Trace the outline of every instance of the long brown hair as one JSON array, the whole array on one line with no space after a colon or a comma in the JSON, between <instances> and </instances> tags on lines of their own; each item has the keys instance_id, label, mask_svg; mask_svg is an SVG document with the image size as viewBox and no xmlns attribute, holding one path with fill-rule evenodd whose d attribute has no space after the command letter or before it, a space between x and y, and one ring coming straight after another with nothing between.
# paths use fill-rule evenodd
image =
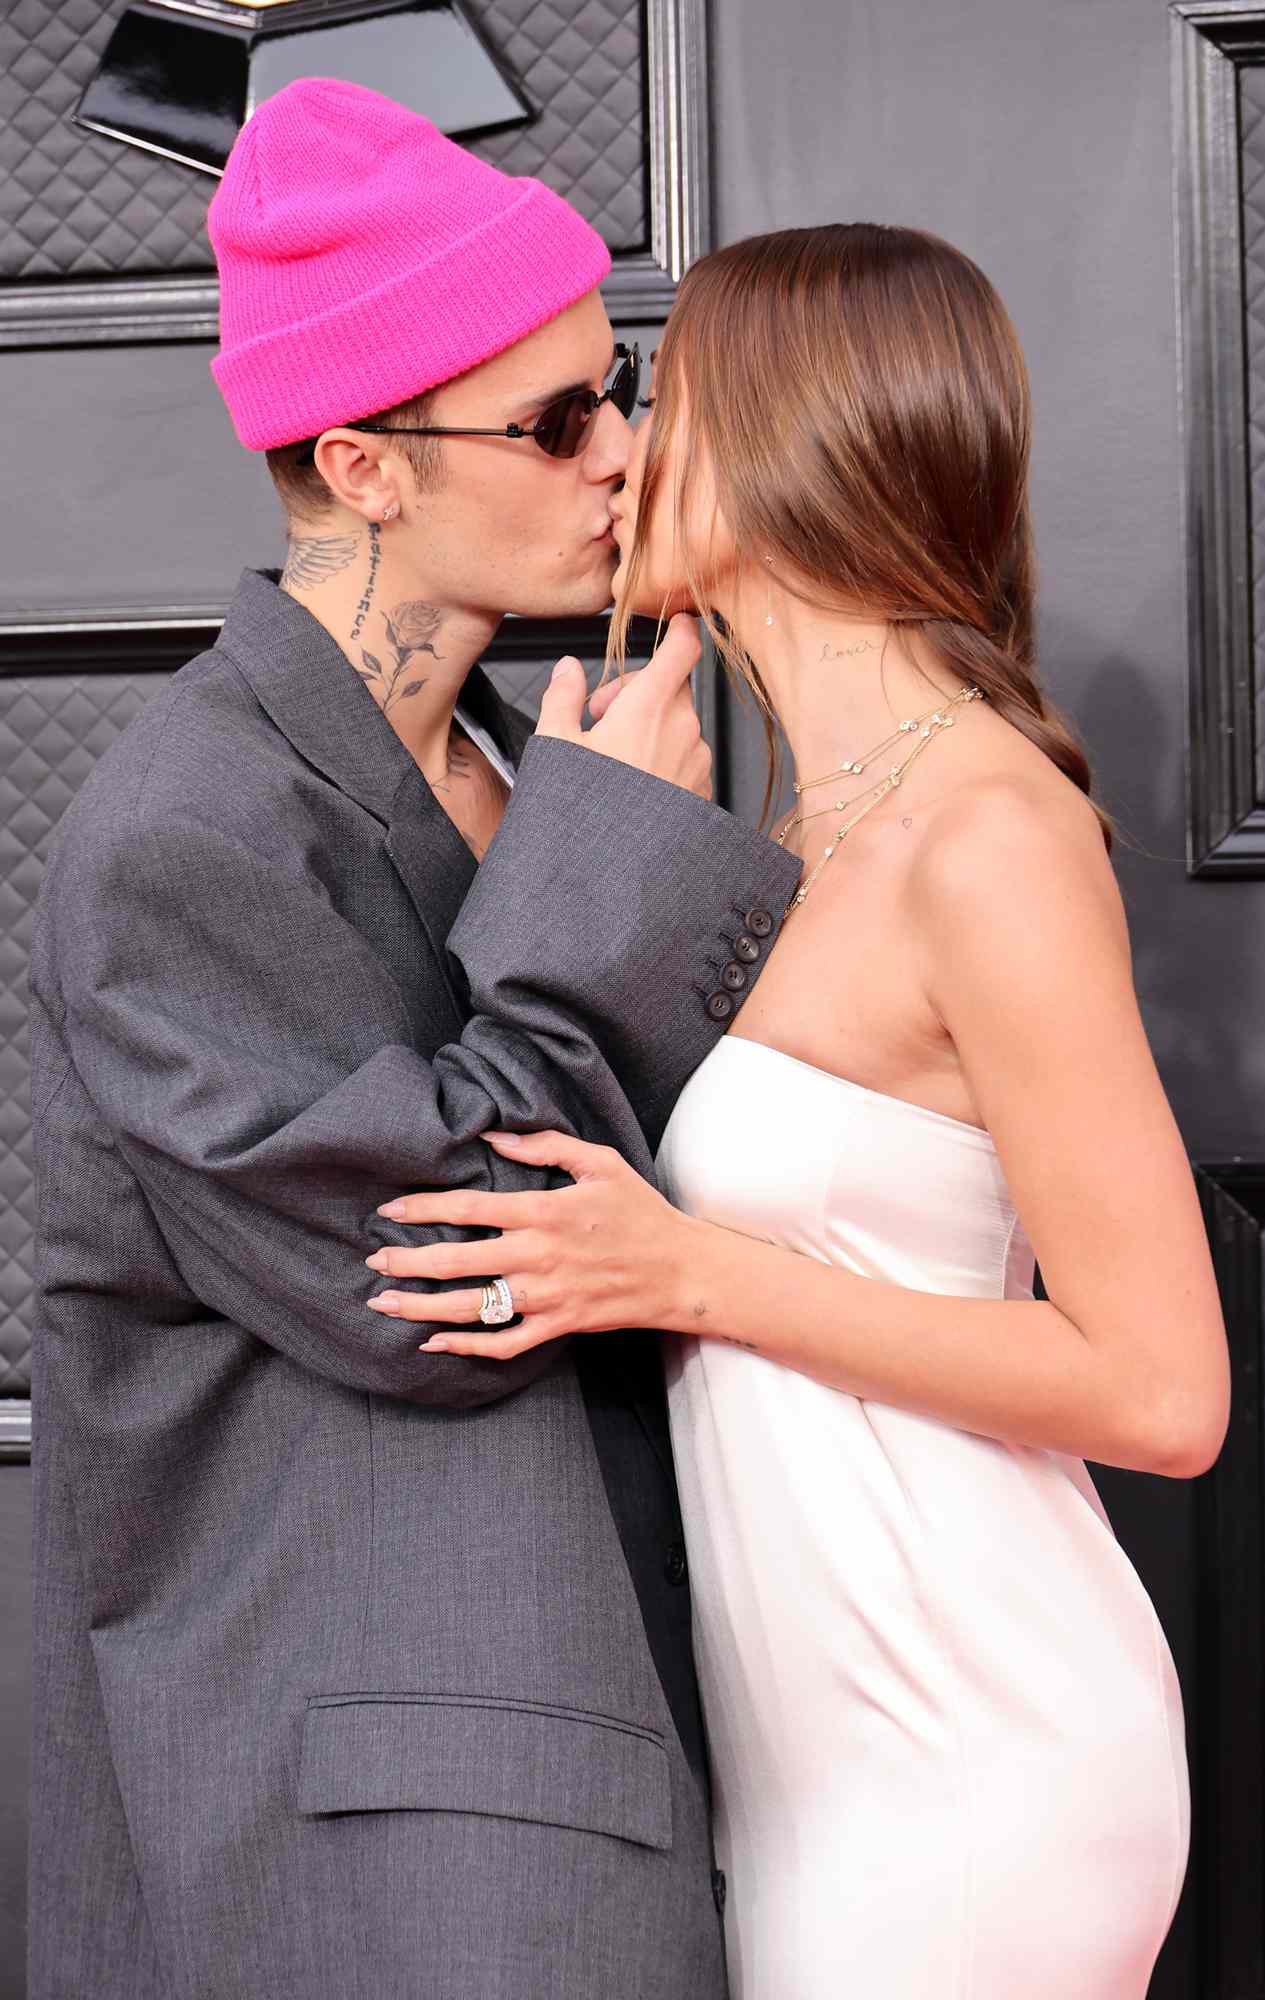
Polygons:
<instances>
[{"instance_id":1,"label":"long brown hair","mask_svg":"<svg viewBox=\"0 0 1265 2000\"><path fill-rule=\"evenodd\" d=\"M629 620L672 436L687 393L689 437L672 505L683 581L731 675L753 693L764 717L770 755L766 814L776 785L774 716L756 663L705 602L705 573L684 531L695 470L704 458L712 472L716 503L738 549L772 554L770 574L802 602L862 612L924 635L947 666L982 689L992 705L1089 795L1089 764L1077 737L1041 691L1034 655L1034 565L1027 495L1030 413L1027 374L1015 330L990 282L970 259L930 233L887 225L852 222L781 231L741 240L697 261L684 276L656 357L656 404L625 582L610 623L606 666L625 666ZM1111 821L1096 807L1109 847Z\"/></svg>"}]
</instances>

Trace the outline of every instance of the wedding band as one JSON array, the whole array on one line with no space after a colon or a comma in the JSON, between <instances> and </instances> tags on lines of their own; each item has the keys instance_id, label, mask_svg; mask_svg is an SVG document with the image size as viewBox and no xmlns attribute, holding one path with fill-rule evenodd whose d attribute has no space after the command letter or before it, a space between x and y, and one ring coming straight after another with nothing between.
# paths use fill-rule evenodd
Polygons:
<instances>
[{"instance_id":1,"label":"wedding band","mask_svg":"<svg viewBox=\"0 0 1265 2000\"><path fill-rule=\"evenodd\" d=\"M479 1319L486 1325L503 1325L513 1318L515 1310L510 1286L504 1277L498 1277L483 1287Z\"/></svg>"}]
</instances>

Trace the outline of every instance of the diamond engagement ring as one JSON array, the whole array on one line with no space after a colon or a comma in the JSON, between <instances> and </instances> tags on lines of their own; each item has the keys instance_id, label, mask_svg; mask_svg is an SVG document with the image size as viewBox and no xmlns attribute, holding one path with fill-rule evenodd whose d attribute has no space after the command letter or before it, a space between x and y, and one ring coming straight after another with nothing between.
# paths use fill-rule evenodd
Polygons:
<instances>
[{"instance_id":1,"label":"diamond engagement ring","mask_svg":"<svg viewBox=\"0 0 1265 2000\"><path fill-rule=\"evenodd\" d=\"M479 1313L479 1320L486 1325L503 1325L513 1318L515 1310L510 1286L504 1277L498 1277L483 1287L482 1302Z\"/></svg>"}]
</instances>

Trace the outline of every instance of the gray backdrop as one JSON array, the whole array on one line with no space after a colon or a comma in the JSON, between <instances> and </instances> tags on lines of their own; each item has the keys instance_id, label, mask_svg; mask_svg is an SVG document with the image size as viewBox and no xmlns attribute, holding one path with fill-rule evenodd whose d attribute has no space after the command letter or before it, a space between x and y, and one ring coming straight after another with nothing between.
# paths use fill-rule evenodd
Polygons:
<instances>
[{"instance_id":1,"label":"gray backdrop","mask_svg":"<svg viewBox=\"0 0 1265 2000\"><path fill-rule=\"evenodd\" d=\"M723 0L712 18L715 241L824 219L869 218L929 226L971 253L999 286L1024 341L1035 392L1035 514L1042 578L1041 633L1046 680L1087 737L1104 799L1122 823L1118 865L1132 926L1139 995L1161 1070L1192 1155L1202 1160L1265 1159L1265 1049L1255 1028L1265 1010L1265 881L1189 881L1183 863L1185 620L1172 233L1168 15L1164 0L938 0L779 0ZM177 601L222 606L241 563L279 560L278 513L262 468L237 449L207 369L207 346L10 353L2 358L9 524L0 588L0 616L47 605L125 606ZM1197 1729L1199 1694L1191 1553L1196 1497L1184 1486L1120 1475L1102 1482L1111 1511L1166 1620ZM4 1840L0 1848L0 1994L20 1995L20 1937L15 1908L20 1842L21 1613L11 1620L25 1548L25 1468L0 1466L0 1560L7 1595L0 1697ZM763 784L759 735L739 718L733 730L732 801L753 811ZM1197 2000L1192 1919L1185 1911L1153 1992Z\"/></svg>"}]
</instances>

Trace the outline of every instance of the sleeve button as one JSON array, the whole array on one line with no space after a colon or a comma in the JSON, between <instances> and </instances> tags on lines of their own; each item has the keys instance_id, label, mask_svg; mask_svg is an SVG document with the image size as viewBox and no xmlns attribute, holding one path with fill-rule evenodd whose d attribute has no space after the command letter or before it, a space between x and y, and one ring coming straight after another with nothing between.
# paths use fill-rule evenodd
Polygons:
<instances>
[{"instance_id":1,"label":"sleeve button","mask_svg":"<svg viewBox=\"0 0 1265 2000\"><path fill-rule=\"evenodd\" d=\"M760 946L753 937L743 931L736 939L734 945L735 957L748 964L754 963L759 957Z\"/></svg>"},{"instance_id":2,"label":"sleeve button","mask_svg":"<svg viewBox=\"0 0 1265 2000\"><path fill-rule=\"evenodd\" d=\"M721 974L722 985L731 992L741 991L747 985L747 974L745 968L734 960L725 966Z\"/></svg>"},{"instance_id":3,"label":"sleeve button","mask_svg":"<svg viewBox=\"0 0 1265 2000\"><path fill-rule=\"evenodd\" d=\"M767 938L773 930L773 919L768 911L758 908L750 911L747 916L746 923L747 930L759 939Z\"/></svg>"},{"instance_id":4,"label":"sleeve button","mask_svg":"<svg viewBox=\"0 0 1265 2000\"><path fill-rule=\"evenodd\" d=\"M720 990L710 995L706 1002L706 1012L715 1021L723 1021L728 1019L733 1009L733 1003L728 993Z\"/></svg>"}]
</instances>

